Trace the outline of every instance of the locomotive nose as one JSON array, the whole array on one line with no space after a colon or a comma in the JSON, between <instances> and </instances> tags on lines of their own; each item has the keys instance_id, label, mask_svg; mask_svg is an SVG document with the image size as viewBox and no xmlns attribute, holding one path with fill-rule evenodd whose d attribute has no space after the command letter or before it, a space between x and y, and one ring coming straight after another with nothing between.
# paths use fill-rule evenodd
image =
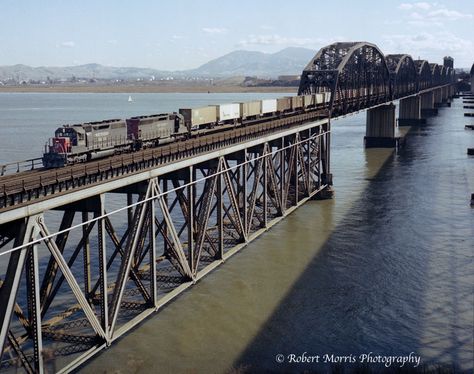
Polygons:
<instances>
[{"instance_id":1,"label":"locomotive nose","mask_svg":"<svg viewBox=\"0 0 474 374\"><path fill-rule=\"evenodd\" d=\"M51 151L55 153L65 153L70 152L71 143L69 138L65 137L56 137L52 139L52 147Z\"/></svg>"}]
</instances>

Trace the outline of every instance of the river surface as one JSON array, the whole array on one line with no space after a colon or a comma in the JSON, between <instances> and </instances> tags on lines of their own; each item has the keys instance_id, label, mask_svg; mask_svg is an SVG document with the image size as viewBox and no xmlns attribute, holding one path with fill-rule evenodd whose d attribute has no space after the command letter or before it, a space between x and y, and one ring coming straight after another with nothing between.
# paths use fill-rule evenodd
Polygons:
<instances>
[{"instance_id":1,"label":"river surface","mask_svg":"<svg viewBox=\"0 0 474 374\"><path fill-rule=\"evenodd\" d=\"M386 149L364 149L365 113L332 121L331 164L334 182L335 196L333 200L308 202L159 312L82 368L81 372L160 373L294 372L318 372L330 369L330 365L323 363L324 355L354 357L357 362L344 364L349 369L360 366L359 355L372 352L372 356L420 356L420 366L444 365L468 372L473 371L474 287L474 209L469 206L470 194L474 192L474 158L466 155L466 147L474 147L474 132L464 130L464 125L474 120L463 116L462 100L456 99L451 108L441 108L438 116L430 118L426 126L410 129L405 147L396 152ZM280 94L134 94L132 103L127 102L128 94L8 94L0 93L0 163L40 156L42 146L60 124L171 111L183 107L284 96ZM319 362L294 363L290 357L319 356ZM378 370L380 366L369 364L369 368Z\"/></svg>"}]
</instances>

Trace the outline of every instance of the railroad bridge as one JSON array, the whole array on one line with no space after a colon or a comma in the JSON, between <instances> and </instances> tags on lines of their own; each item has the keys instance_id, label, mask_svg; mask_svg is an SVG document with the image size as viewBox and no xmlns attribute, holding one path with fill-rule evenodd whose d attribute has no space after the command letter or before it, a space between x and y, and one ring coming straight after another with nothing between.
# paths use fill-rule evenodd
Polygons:
<instances>
[{"instance_id":1,"label":"railroad bridge","mask_svg":"<svg viewBox=\"0 0 474 374\"><path fill-rule=\"evenodd\" d=\"M367 109L366 147L396 147L396 100L399 107L398 125L415 125L425 122L427 116L436 114L438 106L447 105L455 92L453 68L413 59L407 54L385 55L372 43L336 43L321 49L303 70L298 94L329 92L332 100L324 107L260 120L246 126L227 129L184 141L62 168L46 170L32 162L28 169L22 171L20 162L13 172L8 172L10 165L3 168L0 180L0 371L8 372L18 367L29 373L50 370L65 372L74 369L150 315L309 199L331 197L330 148L330 119Z\"/></svg>"}]
</instances>

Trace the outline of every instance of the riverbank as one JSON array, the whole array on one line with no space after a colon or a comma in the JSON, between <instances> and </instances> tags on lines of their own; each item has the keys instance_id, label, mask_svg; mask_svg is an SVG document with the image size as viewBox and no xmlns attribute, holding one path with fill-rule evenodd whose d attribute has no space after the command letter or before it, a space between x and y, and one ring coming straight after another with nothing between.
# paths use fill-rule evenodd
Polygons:
<instances>
[{"instance_id":1,"label":"riverbank","mask_svg":"<svg viewBox=\"0 0 474 374\"><path fill-rule=\"evenodd\" d=\"M91 85L55 85L51 86L41 85L0 86L0 92L21 92L32 93L37 92L44 93L48 92L55 93L261 93L290 92L297 93L297 87L279 86L272 86L250 87L235 85L216 85L212 86L206 85L137 85L132 84L122 85Z\"/></svg>"}]
</instances>

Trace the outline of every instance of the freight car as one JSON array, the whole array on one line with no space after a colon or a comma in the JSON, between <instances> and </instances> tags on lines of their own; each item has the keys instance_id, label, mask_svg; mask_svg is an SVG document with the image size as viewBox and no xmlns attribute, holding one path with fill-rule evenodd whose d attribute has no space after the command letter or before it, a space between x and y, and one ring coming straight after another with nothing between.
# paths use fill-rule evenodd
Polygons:
<instances>
[{"instance_id":1,"label":"freight car","mask_svg":"<svg viewBox=\"0 0 474 374\"><path fill-rule=\"evenodd\" d=\"M241 119L240 105L235 103L230 104L224 104L216 105L215 108L216 108L217 122L219 124L231 123L236 124Z\"/></svg>"},{"instance_id":2,"label":"freight car","mask_svg":"<svg viewBox=\"0 0 474 374\"><path fill-rule=\"evenodd\" d=\"M240 107L240 111L242 119L242 121L249 119L255 119L261 116L262 112L262 101L258 100L257 101L253 101L241 103L239 103Z\"/></svg>"},{"instance_id":3,"label":"freight car","mask_svg":"<svg viewBox=\"0 0 474 374\"><path fill-rule=\"evenodd\" d=\"M183 116L185 124L189 131L198 130L202 126L209 126L215 124L217 121L217 114L215 106L206 106L208 107L196 108L187 108L179 109L179 113Z\"/></svg>"}]
</instances>

